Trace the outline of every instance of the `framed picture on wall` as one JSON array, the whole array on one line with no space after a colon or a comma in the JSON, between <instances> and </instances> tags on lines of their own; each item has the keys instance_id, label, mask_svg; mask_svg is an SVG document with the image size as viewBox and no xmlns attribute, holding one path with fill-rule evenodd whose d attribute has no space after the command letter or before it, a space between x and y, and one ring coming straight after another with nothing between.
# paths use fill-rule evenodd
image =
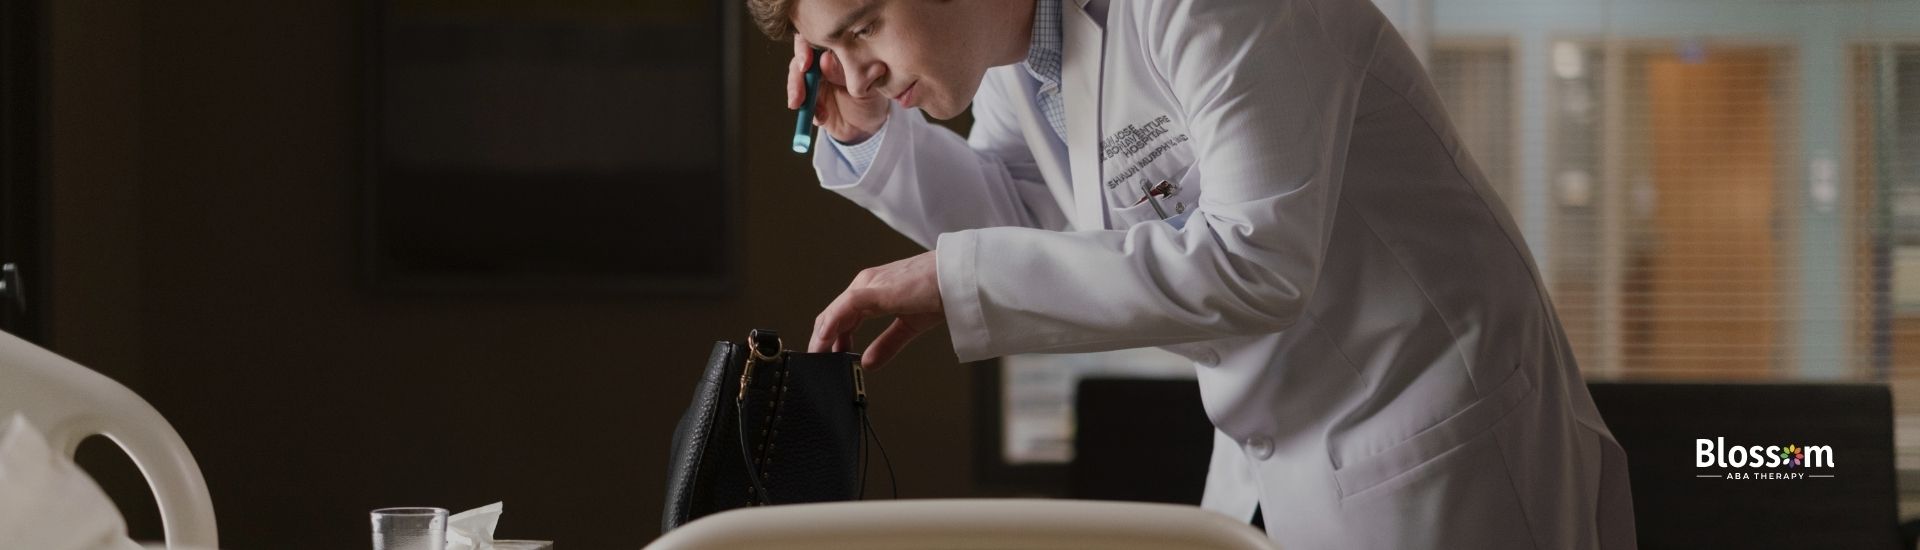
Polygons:
<instances>
[{"instance_id":1,"label":"framed picture on wall","mask_svg":"<svg viewBox=\"0 0 1920 550\"><path fill-rule=\"evenodd\" d=\"M724 0L678 0L550 2L527 0L392 0L368 2L365 156L361 252L364 275L376 288L435 291L576 291L657 294L720 294L732 287L737 178L736 148L737 2Z\"/></svg>"}]
</instances>

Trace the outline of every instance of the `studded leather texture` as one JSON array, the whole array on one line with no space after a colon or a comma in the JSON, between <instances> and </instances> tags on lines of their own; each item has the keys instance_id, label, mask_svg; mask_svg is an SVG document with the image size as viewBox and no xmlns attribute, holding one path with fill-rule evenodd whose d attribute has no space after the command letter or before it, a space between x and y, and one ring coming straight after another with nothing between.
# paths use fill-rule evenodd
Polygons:
<instances>
[{"instance_id":1,"label":"studded leather texture","mask_svg":"<svg viewBox=\"0 0 1920 550\"><path fill-rule=\"evenodd\" d=\"M693 397L674 434L662 533L709 514L741 507L764 504L754 492L740 444L740 416L744 416L745 439L772 504L851 500L858 497L861 416L855 402L854 375L859 355L844 353L783 353L780 360L756 364L744 401L744 415L735 413L741 372L749 355L745 344L717 341Z\"/></svg>"}]
</instances>

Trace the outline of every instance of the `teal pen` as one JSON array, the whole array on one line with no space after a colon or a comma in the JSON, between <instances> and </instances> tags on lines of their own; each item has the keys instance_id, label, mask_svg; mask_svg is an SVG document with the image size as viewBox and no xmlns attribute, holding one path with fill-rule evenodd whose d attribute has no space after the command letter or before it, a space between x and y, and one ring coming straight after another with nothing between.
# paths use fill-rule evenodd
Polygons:
<instances>
[{"instance_id":1,"label":"teal pen","mask_svg":"<svg viewBox=\"0 0 1920 550\"><path fill-rule=\"evenodd\" d=\"M812 123L822 74L820 67L821 57L824 50L814 49L809 69L804 74L806 89L805 98L798 111L792 146L795 153L805 154L809 152L814 140L815 125Z\"/></svg>"}]
</instances>

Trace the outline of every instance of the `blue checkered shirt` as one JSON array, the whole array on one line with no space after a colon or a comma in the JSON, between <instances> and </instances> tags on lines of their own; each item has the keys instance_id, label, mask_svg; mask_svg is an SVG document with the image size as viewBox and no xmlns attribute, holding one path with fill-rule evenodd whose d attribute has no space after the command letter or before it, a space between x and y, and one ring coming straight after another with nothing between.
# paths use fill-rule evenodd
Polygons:
<instances>
[{"instance_id":1,"label":"blue checkered shirt","mask_svg":"<svg viewBox=\"0 0 1920 550\"><path fill-rule=\"evenodd\" d=\"M1035 99L1056 135L1065 140L1064 106L1060 91L1062 64L1063 38L1060 0L1037 0L1028 55L1022 66L1039 84ZM886 129L884 124L876 134L858 144L843 144L829 136L827 140L854 172L863 174L875 158Z\"/></svg>"}]
</instances>

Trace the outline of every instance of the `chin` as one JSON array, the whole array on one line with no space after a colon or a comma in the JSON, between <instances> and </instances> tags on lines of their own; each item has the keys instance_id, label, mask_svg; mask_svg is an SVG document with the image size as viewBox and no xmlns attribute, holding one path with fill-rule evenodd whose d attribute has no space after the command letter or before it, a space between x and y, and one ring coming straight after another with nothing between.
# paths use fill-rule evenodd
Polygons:
<instances>
[{"instance_id":1,"label":"chin","mask_svg":"<svg viewBox=\"0 0 1920 550\"><path fill-rule=\"evenodd\" d=\"M953 108L942 103L932 103L921 106L922 111L926 114L938 120L950 120L958 116L966 110L967 105L962 105L957 108Z\"/></svg>"}]
</instances>

